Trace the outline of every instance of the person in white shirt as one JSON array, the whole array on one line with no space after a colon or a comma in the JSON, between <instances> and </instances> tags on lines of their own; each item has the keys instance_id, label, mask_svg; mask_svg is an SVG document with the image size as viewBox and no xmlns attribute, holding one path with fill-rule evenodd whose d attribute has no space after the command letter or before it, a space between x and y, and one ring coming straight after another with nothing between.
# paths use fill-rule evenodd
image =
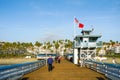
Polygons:
<instances>
[{"instance_id":1,"label":"person in white shirt","mask_svg":"<svg viewBox=\"0 0 120 80\"><path fill-rule=\"evenodd\" d=\"M83 67L83 59L80 59L79 62L81 67Z\"/></svg>"},{"instance_id":2,"label":"person in white shirt","mask_svg":"<svg viewBox=\"0 0 120 80\"><path fill-rule=\"evenodd\" d=\"M112 63L115 64L116 64L116 62L115 58L113 58Z\"/></svg>"}]
</instances>

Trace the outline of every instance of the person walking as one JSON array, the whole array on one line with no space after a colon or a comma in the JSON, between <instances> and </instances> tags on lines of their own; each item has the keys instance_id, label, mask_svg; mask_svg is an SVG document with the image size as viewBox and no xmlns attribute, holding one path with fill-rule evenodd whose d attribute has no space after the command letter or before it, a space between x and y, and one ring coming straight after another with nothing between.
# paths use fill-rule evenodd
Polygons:
<instances>
[{"instance_id":1,"label":"person walking","mask_svg":"<svg viewBox=\"0 0 120 80\"><path fill-rule=\"evenodd\" d=\"M58 56L55 57L55 61L57 64L58 60Z\"/></svg>"},{"instance_id":2,"label":"person walking","mask_svg":"<svg viewBox=\"0 0 120 80\"><path fill-rule=\"evenodd\" d=\"M116 58L113 58L112 63L115 64L117 63L115 59Z\"/></svg>"},{"instance_id":3,"label":"person walking","mask_svg":"<svg viewBox=\"0 0 120 80\"><path fill-rule=\"evenodd\" d=\"M61 56L59 56L58 58L58 62L60 65L61 60Z\"/></svg>"},{"instance_id":4,"label":"person walking","mask_svg":"<svg viewBox=\"0 0 120 80\"><path fill-rule=\"evenodd\" d=\"M48 70L49 72L52 71L52 66L53 68L52 63L53 65L53 59L51 55L50 55L48 59L47 60L48 66Z\"/></svg>"},{"instance_id":5,"label":"person walking","mask_svg":"<svg viewBox=\"0 0 120 80\"><path fill-rule=\"evenodd\" d=\"M83 67L83 59L81 59L80 62L80 66Z\"/></svg>"}]
</instances>

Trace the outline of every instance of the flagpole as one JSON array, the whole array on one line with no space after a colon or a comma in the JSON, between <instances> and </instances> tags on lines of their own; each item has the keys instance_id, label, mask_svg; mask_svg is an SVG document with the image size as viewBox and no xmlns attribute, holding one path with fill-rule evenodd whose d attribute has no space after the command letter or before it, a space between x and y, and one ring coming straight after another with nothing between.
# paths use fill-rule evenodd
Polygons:
<instances>
[{"instance_id":1,"label":"flagpole","mask_svg":"<svg viewBox=\"0 0 120 80\"><path fill-rule=\"evenodd\" d=\"M76 34L75 30L76 32L75 27L75 15L74 17L73 25L74 27L74 31L73 35L74 33L73 38L73 46L74 46L75 46L76 43L74 39ZM73 62L75 63L75 48L73 47Z\"/></svg>"},{"instance_id":2,"label":"flagpole","mask_svg":"<svg viewBox=\"0 0 120 80\"><path fill-rule=\"evenodd\" d=\"M74 21L74 39L76 34L75 25L75 20ZM73 18L75 19L75 17Z\"/></svg>"},{"instance_id":3,"label":"flagpole","mask_svg":"<svg viewBox=\"0 0 120 80\"><path fill-rule=\"evenodd\" d=\"M74 22L73 20L74 24L73 22L74 28L74 39L76 35L76 27L75 29L76 25L75 20L76 17L74 15Z\"/></svg>"}]
</instances>

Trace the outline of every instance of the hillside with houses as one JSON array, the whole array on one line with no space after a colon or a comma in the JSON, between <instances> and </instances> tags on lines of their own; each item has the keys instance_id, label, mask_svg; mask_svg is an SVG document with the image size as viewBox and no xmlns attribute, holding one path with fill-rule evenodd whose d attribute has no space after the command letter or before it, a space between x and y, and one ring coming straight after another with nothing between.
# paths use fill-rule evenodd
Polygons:
<instances>
[{"instance_id":1,"label":"hillside with houses","mask_svg":"<svg viewBox=\"0 0 120 80\"><path fill-rule=\"evenodd\" d=\"M73 53L73 47L72 49L73 42L67 39L65 40L60 40L49 42L45 42L43 43L36 41L34 44L30 42L31 43L19 42L0 42L0 56L1 58L5 57L3 58L12 57L23 57L29 55L31 55L35 57L35 55L39 54L40 53L57 53L61 55L64 55L68 53ZM106 56L106 55L110 57L113 56L118 56L120 53L120 44L117 40L116 42L111 40L108 42L103 42L103 44L102 48L97 48L97 55L102 56Z\"/></svg>"},{"instance_id":2,"label":"hillside with houses","mask_svg":"<svg viewBox=\"0 0 120 80\"><path fill-rule=\"evenodd\" d=\"M98 54L101 55L115 56L119 55L120 53L120 43L117 41L115 42L111 40L108 42L103 42L103 44L102 48L98 49Z\"/></svg>"},{"instance_id":3,"label":"hillside with houses","mask_svg":"<svg viewBox=\"0 0 120 80\"><path fill-rule=\"evenodd\" d=\"M65 39L67 40L60 40L49 42L45 42L43 43L36 41L35 44L34 44L30 42L31 43L19 42L0 42L0 53L1 57L20 57L18 56L22 57L28 55L36 55L40 53L58 53L63 55L63 53L73 53L72 50L72 43L73 45L72 41Z\"/></svg>"},{"instance_id":4,"label":"hillside with houses","mask_svg":"<svg viewBox=\"0 0 120 80\"><path fill-rule=\"evenodd\" d=\"M49 42L40 43L37 41L33 47L26 48L28 49L26 50L30 53L36 54L43 53L57 53L63 55L65 53L73 53L72 46L73 42L72 44L72 41L65 39L67 40L60 40Z\"/></svg>"}]
</instances>

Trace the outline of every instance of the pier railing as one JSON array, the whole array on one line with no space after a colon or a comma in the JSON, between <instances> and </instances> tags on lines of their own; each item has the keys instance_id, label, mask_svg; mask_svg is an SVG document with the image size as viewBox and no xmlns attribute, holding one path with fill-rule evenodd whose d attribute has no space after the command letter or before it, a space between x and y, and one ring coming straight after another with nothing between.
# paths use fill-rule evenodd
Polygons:
<instances>
[{"instance_id":1,"label":"pier railing","mask_svg":"<svg viewBox=\"0 0 120 80\"><path fill-rule=\"evenodd\" d=\"M78 42L75 42L74 47L102 47L102 42L97 42L99 43L93 42L80 42L82 43Z\"/></svg>"},{"instance_id":2,"label":"pier railing","mask_svg":"<svg viewBox=\"0 0 120 80\"><path fill-rule=\"evenodd\" d=\"M91 61L85 61L85 65L89 68L103 74L105 74L105 76L112 80L120 80L120 64L116 64L106 63Z\"/></svg>"},{"instance_id":3,"label":"pier railing","mask_svg":"<svg viewBox=\"0 0 120 80\"><path fill-rule=\"evenodd\" d=\"M45 60L39 60L41 61L30 62L19 64L10 65L6 66L1 66L0 69L0 80L16 80L20 78L24 75L37 69L45 65Z\"/></svg>"}]
</instances>

